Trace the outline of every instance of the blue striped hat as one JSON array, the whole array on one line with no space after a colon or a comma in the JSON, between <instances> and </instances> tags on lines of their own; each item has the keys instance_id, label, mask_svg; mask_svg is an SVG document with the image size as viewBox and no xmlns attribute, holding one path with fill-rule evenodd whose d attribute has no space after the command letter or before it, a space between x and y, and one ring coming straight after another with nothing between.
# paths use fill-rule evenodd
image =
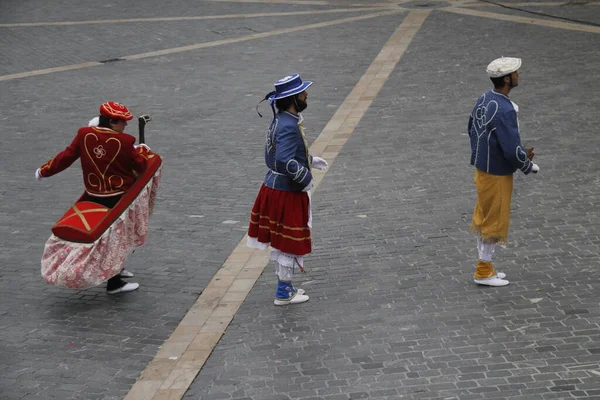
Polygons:
<instances>
[{"instance_id":1,"label":"blue striped hat","mask_svg":"<svg viewBox=\"0 0 600 400\"><path fill-rule=\"evenodd\" d=\"M303 82L299 75L300 74L292 74L280 79L274 83L275 87L275 92L272 92L268 99L272 102L276 100L292 96L298 94L302 92L312 85L313 81L307 81Z\"/></svg>"}]
</instances>

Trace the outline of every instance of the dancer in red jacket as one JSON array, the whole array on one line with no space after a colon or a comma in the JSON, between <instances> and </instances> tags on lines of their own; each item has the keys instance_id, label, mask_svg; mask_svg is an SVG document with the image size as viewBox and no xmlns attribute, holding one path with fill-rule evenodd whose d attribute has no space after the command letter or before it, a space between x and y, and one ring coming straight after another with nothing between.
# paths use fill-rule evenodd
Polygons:
<instances>
[{"instance_id":1,"label":"dancer in red jacket","mask_svg":"<svg viewBox=\"0 0 600 400\"><path fill-rule=\"evenodd\" d=\"M122 196L134 183L138 174L142 173L146 169L147 152L144 144L135 147L135 138L124 132L127 122L134 118L126 106L113 102L107 102L100 106L98 121L98 126L89 126L80 128L76 136L68 147L42 166L36 172L36 179L47 178L64 170L73 164L77 159L81 159L81 164L86 194L85 200L94 202L110 208L114 207ZM124 282L121 278L133 277L132 273L124 269L119 274L107 281L107 293L112 294L136 290L140 284Z\"/></svg>"}]
</instances>

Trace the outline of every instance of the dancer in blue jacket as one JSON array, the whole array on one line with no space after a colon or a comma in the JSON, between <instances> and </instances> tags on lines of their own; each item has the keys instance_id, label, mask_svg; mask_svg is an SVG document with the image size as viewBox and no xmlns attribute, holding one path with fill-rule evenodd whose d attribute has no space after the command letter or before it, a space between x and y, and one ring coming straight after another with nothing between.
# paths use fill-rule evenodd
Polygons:
<instances>
[{"instance_id":1,"label":"dancer in blue jacket","mask_svg":"<svg viewBox=\"0 0 600 400\"><path fill-rule=\"evenodd\" d=\"M471 229L477 234L478 260L474 280L476 284L492 286L504 286L509 284L505 274L494 269L492 259L496 244L507 241L513 185L513 174L518 170L526 174L539 172L539 168L533 161L533 149L523 149L519 133L518 106L508 98L510 91L519 84L518 70L521 65L521 58L503 57L491 62L487 68L487 73L494 85L494 89L488 91L479 97L469 119L468 130L471 146L471 165L475 166L475 181L477 192L477 200L473 215Z\"/></svg>"},{"instance_id":2,"label":"dancer in blue jacket","mask_svg":"<svg viewBox=\"0 0 600 400\"><path fill-rule=\"evenodd\" d=\"M268 169L252 210L248 232L248 246L260 249L272 248L271 259L275 262L278 281L274 305L284 305L302 303L309 299L303 289L295 288L292 282L294 269L304 269L304 255L311 253L311 232L312 220L310 190L313 184L312 168L326 169L328 164L324 159L310 155L302 124L303 118L301 113L307 106L307 88L313 84L309 81L303 81L297 73L285 77L275 82L275 90L264 98L270 102L274 115L267 133L265 148L265 162Z\"/></svg>"}]
</instances>

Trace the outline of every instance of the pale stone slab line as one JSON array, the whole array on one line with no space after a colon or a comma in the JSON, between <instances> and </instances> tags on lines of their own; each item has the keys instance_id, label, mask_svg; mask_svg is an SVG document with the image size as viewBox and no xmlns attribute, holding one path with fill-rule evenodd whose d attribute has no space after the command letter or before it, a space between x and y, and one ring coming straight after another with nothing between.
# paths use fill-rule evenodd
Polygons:
<instances>
[{"instance_id":1,"label":"pale stone slab line","mask_svg":"<svg viewBox=\"0 0 600 400\"><path fill-rule=\"evenodd\" d=\"M575 4L571 2L534 2L512 3L506 3L498 2L499 5L510 7L555 7L570 6L574 7L599 6L600 2L583 2ZM481 2L468 2L463 4L468 7L496 7L497 5L489 3Z\"/></svg>"},{"instance_id":2,"label":"pale stone slab line","mask_svg":"<svg viewBox=\"0 0 600 400\"><path fill-rule=\"evenodd\" d=\"M0 76L0 81L4 81L34 76L42 75L72 70L85 68L102 65L102 63L96 62L87 62L83 63L65 66L44 69L21 73Z\"/></svg>"},{"instance_id":3,"label":"pale stone slab line","mask_svg":"<svg viewBox=\"0 0 600 400\"><path fill-rule=\"evenodd\" d=\"M180 400L199 372L269 261L269 253L247 248L246 244L247 236L244 236L169 338L129 392L125 400ZM344 145L355 129L392 72L413 38L429 14L428 10L411 11L386 43L375 59L317 138L311 147L311 154L321 155L332 164ZM326 172L314 170L315 191Z\"/></svg>"},{"instance_id":4,"label":"pale stone slab line","mask_svg":"<svg viewBox=\"0 0 600 400\"><path fill-rule=\"evenodd\" d=\"M332 118L311 146L311 154L323 156L331 165L371 105L403 54L429 14L431 10L416 10L410 12L388 41ZM317 187L324 175L323 171L315 171L315 184Z\"/></svg>"},{"instance_id":5,"label":"pale stone slab line","mask_svg":"<svg viewBox=\"0 0 600 400\"><path fill-rule=\"evenodd\" d=\"M600 27L552 20L548 20L525 17L480 11L460 8L449 7L449 8L438 9L441 11L459 14L493 19L539 26L591 33L600 33Z\"/></svg>"},{"instance_id":6,"label":"pale stone slab line","mask_svg":"<svg viewBox=\"0 0 600 400\"><path fill-rule=\"evenodd\" d=\"M295 27L276 30L262 33L253 34L239 38L226 39L217 41L192 45L157 51L122 57L123 59L130 60L161 56L186 51L195 50L208 47L212 47L225 44L231 44L251 40L260 39L272 36L296 32L305 30L331 26L335 25L394 14L406 10L398 9L400 10L387 11L330 21Z\"/></svg>"},{"instance_id":7,"label":"pale stone slab line","mask_svg":"<svg viewBox=\"0 0 600 400\"><path fill-rule=\"evenodd\" d=\"M325 10L300 11L286 12L259 13L251 14L236 14L214 15L201 16L179 17L167 17L149 18L127 19L101 20L73 21L53 22L19 23L0 24L0 28L29 27L61 26L80 25L103 24L137 23L146 22L170 22L225 19L244 19L266 17L287 16L310 15L337 13L359 12L381 10L381 7L370 7L366 8L345 8Z\"/></svg>"},{"instance_id":8,"label":"pale stone slab line","mask_svg":"<svg viewBox=\"0 0 600 400\"><path fill-rule=\"evenodd\" d=\"M415 0L384 0L382 1L386 1L388 6L397 5L401 5ZM456 0L432 0L435 1L440 1L449 2L451 3Z\"/></svg>"},{"instance_id":9,"label":"pale stone slab line","mask_svg":"<svg viewBox=\"0 0 600 400\"><path fill-rule=\"evenodd\" d=\"M217 2L240 3L250 3L273 4L279 4L302 5L332 5L339 6L340 2L330 1L302 0L201 0L204 2ZM364 3L360 3L342 4L345 6L352 6L361 7L379 5L385 6L389 6L389 3L366 2Z\"/></svg>"},{"instance_id":10,"label":"pale stone slab line","mask_svg":"<svg viewBox=\"0 0 600 400\"><path fill-rule=\"evenodd\" d=\"M125 398L127 400L172 399L181 399L191 384L256 281L261 274L268 260L268 252L255 252L245 246L245 241L239 243L232 253L212 279L178 326L142 374Z\"/></svg>"},{"instance_id":11,"label":"pale stone slab line","mask_svg":"<svg viewBox=\"0 0 600 400\"><path fill-rule=\"evenodd\" d=\"M141 59L206 48L258 39L294 32L330 26L388 15L396 14L406 10L400 9L396 9L391 11L386 11L341 19L283 29L276 30L234 38L202 43L193 45L185 46L127 56L118 57L123 60L130 60ZM103 65L103 63L97 62L86 62L84 63L19 73L0 76L0 81L5 81L48 74Z\"/></svg>"}]
</instances>

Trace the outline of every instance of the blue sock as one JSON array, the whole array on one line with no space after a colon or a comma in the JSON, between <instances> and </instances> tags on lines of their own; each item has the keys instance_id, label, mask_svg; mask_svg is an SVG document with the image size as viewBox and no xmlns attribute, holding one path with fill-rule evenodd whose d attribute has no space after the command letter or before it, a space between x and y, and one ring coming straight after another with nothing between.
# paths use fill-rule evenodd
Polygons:
<instances>
[{"instance_id":1,"label":"blue sock","mask_svg":"<svg viewBox=\"0 0 600 400\"><path fill-rule=\"evenodd\" d=\"M291 281L284 281L278 280L278 284L277 289L275 296L278 299L285 300L289 300L295 296L297 291L296 290L293 285Z\"/></svg>"}]
</instances>

